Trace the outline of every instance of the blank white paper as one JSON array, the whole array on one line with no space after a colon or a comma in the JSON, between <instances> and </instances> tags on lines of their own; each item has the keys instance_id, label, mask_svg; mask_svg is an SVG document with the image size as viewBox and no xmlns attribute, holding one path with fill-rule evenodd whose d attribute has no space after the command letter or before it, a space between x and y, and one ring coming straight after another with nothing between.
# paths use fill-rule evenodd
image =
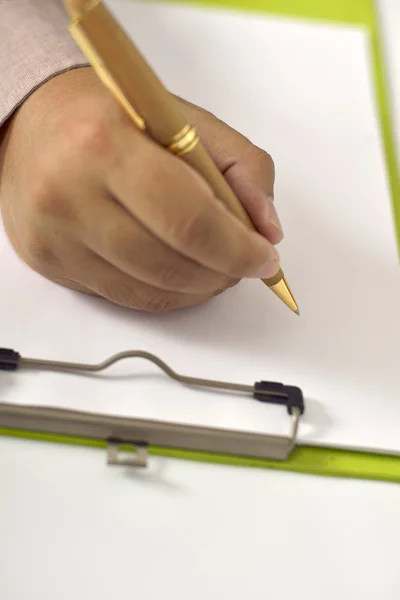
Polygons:
<instances>
[{"instance_id":1,"label":"blank white paper","mask_svg":"<svg viewBox=\"0 0 400 600\"><path fill-rule=\"evenodd\" d=\"M300 430L301 442L400 453L400 382L398 352L400 336L400 280L389 189L375 102L367 33L361 29L272 18L267 16L189 7L111 1L110 5L171 90L209 109L273 155L277 171L276 198L286 235L280 247L282 265L301 308L301 317L292 314L260 281L246 281L200 308L163 315L150 315L127 310L59 287L33 272L17 258L1 229L0 233L0 346L11 347L27 356L89 362L98 362L117 351L140 348L156 353L175 369L185 374L253 384L260 379L280 381L303 388L307 407ZM169 380L152 365L132 359L97 378L42 372L20 372L0 377L0 399L5 402L52 405L100 412L271 433L287 433L288 417L283 408L262 405L248 398L187 389Z\"/></svg>"}]
</instances>

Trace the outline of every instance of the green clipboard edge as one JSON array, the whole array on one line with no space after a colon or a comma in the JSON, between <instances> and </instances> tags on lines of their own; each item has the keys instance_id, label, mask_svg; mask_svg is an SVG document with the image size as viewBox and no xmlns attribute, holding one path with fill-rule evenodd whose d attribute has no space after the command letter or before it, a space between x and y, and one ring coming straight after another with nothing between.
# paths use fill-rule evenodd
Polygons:
<instances>
[{"instance_id":1,"label":"green clipboard edge","mask_svg":"<svg viewBox=\"0 0 400 600\"><path fill-rule=\"evenodd\" d=\"M240 467L247 467L279 470L314 475L392 482L400 482L400 456L393 456L305 446L298 448L288 460L283 462L255 459L219 454L214 454L157 447L149 447L149 454L154 456ZM66 436L35 433L17 430L0 429L0 436L53 443L57 443L102 449L106 449L106 442ZM130 452L134 450L129 446L121 446L122 451Z\"/></svg>"},{"instance_id":2,"label":"green clipboard edge","mask_svg":"<svg viewBox=\"0 0 400 600\"><path fill-rule=\"evenodd\" d=\"M369 31L371 42L371 51L377 103L383 140L389 182L399 251L400 253L400 183L387 88L386 77L374 0L302 0L174 0L182 3L259 12L266 12L282 17L307 19L358 26L362 26ZM163 457L234 466L272 469L306 474L391 482L400 482L400 456L394 456L307 446L300 446L286 462L281 462L205 453L154 447L149 448L149 454ZM0 429L0 435L10 437L97 448L106 448L106 442L97 442L89 439ZM131 451L131 447L122 447L122 450Z\"/></svg>"}]
</instances>

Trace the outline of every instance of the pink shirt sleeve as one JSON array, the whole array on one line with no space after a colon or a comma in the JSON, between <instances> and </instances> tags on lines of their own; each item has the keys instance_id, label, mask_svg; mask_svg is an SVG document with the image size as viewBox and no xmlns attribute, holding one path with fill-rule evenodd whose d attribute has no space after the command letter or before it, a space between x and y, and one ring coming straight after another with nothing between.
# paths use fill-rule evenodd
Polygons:
<instances>
[{"instance_id":1,"label":"pink shirt sleeve","mask_svg":"<svg viewBox=\"0 0 400 600\"><path fill-rule=\"evenodd\" d=\"M43 83L55 75L76 67L87 65L87 61L76 45L68 30L68 19L62 0L0 0L0 126L26 98L33 91Z\"/></svg>"}]
</instances>

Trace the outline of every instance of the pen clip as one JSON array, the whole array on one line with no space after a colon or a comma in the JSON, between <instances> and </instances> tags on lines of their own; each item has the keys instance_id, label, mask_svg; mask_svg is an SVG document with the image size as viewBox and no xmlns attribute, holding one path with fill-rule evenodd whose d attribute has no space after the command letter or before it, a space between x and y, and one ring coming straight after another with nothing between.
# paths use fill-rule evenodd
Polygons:
<instances>
[{"instance_id":1,"label":"pen clip","mask_svg":"<svg viewBox=\"0 0 400 600\"><path fill-rule=\"evenodd\" d=\"M93 68L103 83L138 129L144 131L146 127L144 119L139 115L128 100L111 75L107 70L103 62L83 31L80 26L80 20L76 19L70 23L69 28L71 34L77 44L90 63Z\"/></svg>"}]
</instances>

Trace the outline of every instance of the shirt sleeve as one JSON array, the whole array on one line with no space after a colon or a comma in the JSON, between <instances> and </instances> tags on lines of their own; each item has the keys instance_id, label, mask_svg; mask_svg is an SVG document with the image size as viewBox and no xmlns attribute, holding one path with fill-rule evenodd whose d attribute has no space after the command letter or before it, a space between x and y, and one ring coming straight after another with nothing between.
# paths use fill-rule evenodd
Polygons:
<instances>
[{"instance_id":1,"label":"shirt sleeve","mask_svg":"<svg viewBox=\"0 0 400 600\"><path fill-rule=\"evenodd\" d=\"M68 31L68 16L61 0L0 0L0 127L17 107L38 87L52 77L75 67L86 66L88 62L82 54Z\"/></svg>"}]
</instances>

